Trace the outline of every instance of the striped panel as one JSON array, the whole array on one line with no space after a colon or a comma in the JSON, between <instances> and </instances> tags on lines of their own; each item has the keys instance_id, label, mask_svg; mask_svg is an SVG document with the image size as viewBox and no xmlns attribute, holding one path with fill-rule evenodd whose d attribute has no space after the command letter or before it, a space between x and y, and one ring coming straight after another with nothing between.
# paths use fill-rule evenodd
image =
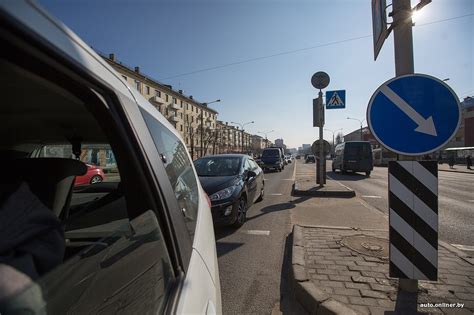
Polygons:
<instances>
[{"instance_id":1,"label":"striped panel","mask_svg":"<svg viewBox=\"0 0 474 315\"><path fill-rule=\"evenodd\" d=\"M390 277L424 280L437 280L438 252L438 189L437 166L436 161L395 161L389 163L389 212L390 262Z\"/></svg>"}]
</instances>

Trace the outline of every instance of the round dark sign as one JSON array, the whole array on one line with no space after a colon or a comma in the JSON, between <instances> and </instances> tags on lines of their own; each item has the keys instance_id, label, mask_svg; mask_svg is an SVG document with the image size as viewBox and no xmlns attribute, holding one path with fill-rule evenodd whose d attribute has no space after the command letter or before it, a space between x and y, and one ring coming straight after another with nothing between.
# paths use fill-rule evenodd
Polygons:
<instances>
[{"instance_id":1,"label":"round dark sign","mask_svg":"<svg viewBox=\"0 0 474 315\"><path fill-rule=\"evenodd\" d=\"M312 76L311 81L312 85L317 89L323 89L327 87L329 85L330 79L329 75L327 73L320 71L321 72L317 72Z\"/></svg>"}]
</instances>

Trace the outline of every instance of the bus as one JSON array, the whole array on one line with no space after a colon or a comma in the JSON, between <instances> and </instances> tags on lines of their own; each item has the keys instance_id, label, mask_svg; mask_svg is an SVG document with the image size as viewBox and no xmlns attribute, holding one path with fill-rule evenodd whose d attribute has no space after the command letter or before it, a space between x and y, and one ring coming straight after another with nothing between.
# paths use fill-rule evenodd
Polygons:
<instances>
[{"instance_id":1,"label":"bus","mask_svg":"<svg viewBox=\"0 0 474 315\"><path fill-rule=\"evenodd\" d=\"M443 163L447 163L449 159L450 156L453 155L457 164L465 164L466 162L466 157L469 156L474 157L474 147L454 147L452 148L447 148L441 151L434 155L434 158L436 158L440 164Z\"/></svg>"},{"instance_id":2,"label":"bus","mask_svg":"<svg viewBox=\"0 0 474 315\"><path fill-rule=\"evenodd\" d=\"M397 159L397 154L382 147L374 149L373 150L373 158L374 166L387 166L389 161L396 161Z\"/></svg>"}]
</instances>

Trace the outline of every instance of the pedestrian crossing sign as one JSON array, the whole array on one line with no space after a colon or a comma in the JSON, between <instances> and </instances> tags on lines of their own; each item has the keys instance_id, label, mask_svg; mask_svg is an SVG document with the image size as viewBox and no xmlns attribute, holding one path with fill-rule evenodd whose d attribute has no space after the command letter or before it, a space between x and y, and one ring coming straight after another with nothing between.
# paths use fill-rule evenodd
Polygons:
<instances>
[{"instance_id":1,"label":"pedestrian crossing sign","mask_svg":"<svg viewBox=\"0 0 474 315\"><path fill-rule=\"evenodd\" d=\"M345 90L339 90L337 91L327 91L326 94L326 109L336 109L345 108Z\"/></svg>"}]
</instances>

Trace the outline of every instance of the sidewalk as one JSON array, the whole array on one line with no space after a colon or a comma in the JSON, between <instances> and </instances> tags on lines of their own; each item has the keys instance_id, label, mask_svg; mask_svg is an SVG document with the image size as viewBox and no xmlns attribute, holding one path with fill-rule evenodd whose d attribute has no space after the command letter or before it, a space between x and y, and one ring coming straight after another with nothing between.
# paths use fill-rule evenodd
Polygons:
<instances>
[{"instance_id":1,"label":"sidewalk","mask_svg":"<svg viewBox=\"0 0 474 315\"><path fill-rule=\"evenodd\" d=\"M452 172L463 173L474 174L474 168L468 169L467 169L466 165L454 165L454 169L450 169L448 164L446 163L442 163L444 164L438 164L438 170L441 171Z\"/></svg>"},{"instance_id":2,"label":"sidewalk","mask_svg":"<svg viewBox=\"0 0 474 315\"><path fill-rule=\"evenodd\" d=\"M305 196L295 197L292 201L295 206L291 211L291 218L293 227L292 265L294 290L296 299L309 314L406 314L419 312L426 313L468 314L474 313L474 259L443 242L439 242L439 250L438 282L420 281L418 293L410 294L398 291L398 279L388 278L388 222L387 217L358 198L319 198Z\"/></svg>"}]
</instances>

